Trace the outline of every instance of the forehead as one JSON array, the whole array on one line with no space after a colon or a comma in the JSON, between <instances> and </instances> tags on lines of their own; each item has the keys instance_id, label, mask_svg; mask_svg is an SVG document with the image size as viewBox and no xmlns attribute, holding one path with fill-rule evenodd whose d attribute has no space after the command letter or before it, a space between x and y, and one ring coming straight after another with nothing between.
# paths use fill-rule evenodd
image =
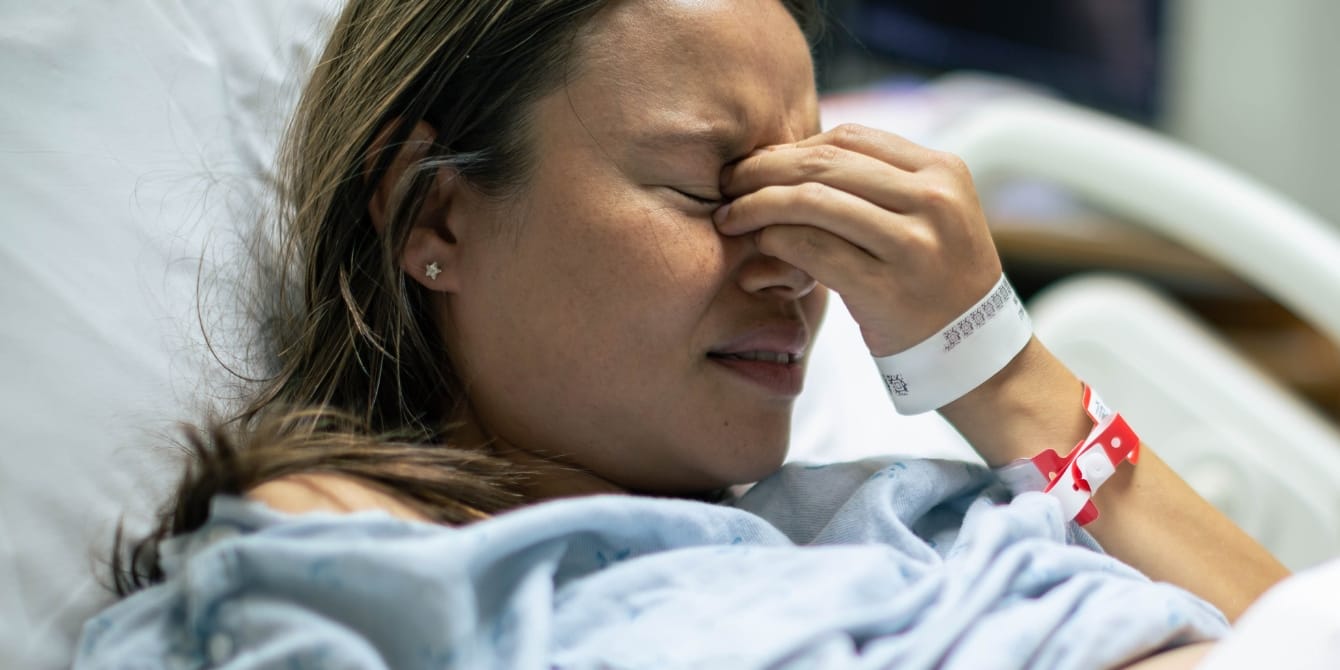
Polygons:
<instances>
[{"instance_id":1,"label":"forehead","mask_svg":"<svg viewBox=\"0 0 1340 670\"><path fill-rule=\"evenodd\" d=\"M568 103L589 131L615 141L634 142L689 134L724 146L714 148L737 155L763 145L797 140L818 131L817 95L808 45L796 22L778 0L618 0L595 16L579 39L579 66L567 86Z\"/></svg>"}]
</instances>

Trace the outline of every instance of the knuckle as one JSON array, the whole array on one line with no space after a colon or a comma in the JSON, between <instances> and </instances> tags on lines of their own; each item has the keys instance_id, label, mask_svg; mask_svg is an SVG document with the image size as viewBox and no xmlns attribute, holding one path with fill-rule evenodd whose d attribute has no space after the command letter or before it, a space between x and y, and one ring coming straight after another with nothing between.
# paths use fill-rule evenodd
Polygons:
<instances>
[{"instance_id":1,"label":"knuckle","mask_svg":"<svg viewBox=\"0 0 1340 670\"><path fill-rule=\"evenodd\" d=\"M801 207L810 208L822 206L827 200L829 196L828 188L822 184L817 182L805 182L795 187L794 204Z\"/></svg>"},{"instance_id":2,"label":"knuckle","mask_svg":"<svg viewBox=\"0 0 1340 670\"><path fill-rule=\"evenodd\" d=\"M970 179L970 170L966 162L957 154L941 151L935 152L934 161L938 166L957 178L966 178Z\"/></svg>"},{"instance_id":3,"label":"knuckle","mask_svg":"<svg viewBox=\"0 0 1340 670\"><path fill-rule=\"evenodd\" d=\"M759 252L765 255L779 258L784 257L790 260L806 261L821 256L825 249L818 235L813 231L804 226L790 225L776 225L765 227L759 230L755 239L755 244Z\"/></svg>"},{"instance_id":4,"label":"knuckle","mask_svg":"<svg viewBox=\"0 0 1340 670\"><path fill-rule=\"evenodd\" d=\"M914 225L901 231L899 237L899 250L904 258L912 261L909 269L919 268L924 263L938 265L941 254L945 245L938 232L930 226Z\"/></svg>"},{"instance_id":5,"label":"knuckle","mask_svg":"<svg viewBox=\"0 0 1340 670\"><path fill-rule=\"evenodd\" d=\"M920 199L930 209L938 211L952 209L958 200L958 193L951 185L936 181L923 186L920 190Z\"/></svg>"},{"instance_id":6,"label":"knuckle","mask_svg":"<svg viewBox=\"0 0 1340 670\"><path fill-rule=\"evenodd\" d=\"M813 229L808 227L801 227L796 230L797 235L796 244L803 249L803 253L807 256L813 256L822 246L819 237Z\"/></svg>"},{"instance_id":7,"label":"knuckle","mask_svg":"<svg viewBox=\"0 0 1340 670\"><path fill-rule=\"evenodd\" d=\"M924 259L937 258L943 245L942 241L937 233L929 227L915 226L905 231L901 241L905 249L914 257Z\"/></svg>"},{"instance_id":8,"label":"knuckle","mask_svg":"<svg viewBox=\"0 0 1340 670\"><path fill-rule=\"evenodd\" d=\"M803 227L795 227L791 233L789 257L805 265L811 265L823 258L827 250L816 231Z\"/></svg>"},{"instance_id":9,"label":"knuckle","mask_svg":"<svg viewBox=\"0 0 1340 670\"><path fill-rule=\"evenodd\" d=\"M858 146L865 142L871 132L867 127L852 123L843 123L835 128L832 132L833 143L839 147L850 148Z\"/></svg>"},{"instance_id":10,"label":"knuckle","mask_svg":"<svg viewBox=\"0 0 1340 670\"><path fill-rule=\"evenodd\" d=\"M841 149L830 144L826 144L814 148L801 159L799 167L803 175L811 179L820 177L830 172L841 158Z\"/></svg>"}]
</instances>

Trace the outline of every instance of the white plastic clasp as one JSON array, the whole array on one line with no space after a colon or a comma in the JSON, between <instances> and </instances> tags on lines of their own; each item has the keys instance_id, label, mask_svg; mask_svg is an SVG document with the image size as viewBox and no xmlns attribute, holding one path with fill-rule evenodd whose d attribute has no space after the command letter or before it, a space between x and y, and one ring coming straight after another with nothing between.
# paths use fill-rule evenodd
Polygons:
<instances>
[{"instance_id":1,"label":"white plastic clasp","mask_svg":"<svg viewBox=\"0 0 1340 670\"><path fill-rule=\"evenodd\" d=\"M1076 458L1075 462L1084 480L1088 485L1090 493L1094 492L1114 474L1116 469L1101 445L1095 444Z\"/></svg>"}]
</instances>

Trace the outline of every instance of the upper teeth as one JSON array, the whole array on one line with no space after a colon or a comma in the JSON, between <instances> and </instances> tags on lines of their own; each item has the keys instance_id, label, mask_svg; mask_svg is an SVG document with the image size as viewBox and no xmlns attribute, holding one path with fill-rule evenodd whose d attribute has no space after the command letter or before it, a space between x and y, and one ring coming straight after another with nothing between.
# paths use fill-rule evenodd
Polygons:
<instances>
[{"instance_id":1,"label":"upper teeth","mask_svg":"<svg viewBox=\"0 0 1340 670\"><path fill-rule=\"evenodd\" d=\"M783 352L761 351L745 351L743 352L735 352L723 355L725 356L742 360L759 361L788 364L800 360L800 355Z\"/></svg>"}]
</instances>

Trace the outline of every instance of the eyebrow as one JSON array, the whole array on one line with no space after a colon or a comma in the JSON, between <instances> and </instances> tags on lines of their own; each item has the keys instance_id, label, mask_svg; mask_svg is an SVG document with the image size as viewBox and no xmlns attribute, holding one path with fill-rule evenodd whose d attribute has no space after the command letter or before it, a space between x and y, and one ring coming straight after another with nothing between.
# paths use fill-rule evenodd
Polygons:
<instances>
[{"instance_id":1,"label":"eyebrow","mask_svg":"<svg viewBox=\"0 0 1340 670\"><path fill-rule=\"evenodd\" d=\"M654 131L634 138L633 143L640 149L646 151L678 151L687 147L706 148L723 161L728 161L739 157L745 151L735 133L724 127L707 126L699 128L674 128Z\"/></svg>"}]
</instances>

